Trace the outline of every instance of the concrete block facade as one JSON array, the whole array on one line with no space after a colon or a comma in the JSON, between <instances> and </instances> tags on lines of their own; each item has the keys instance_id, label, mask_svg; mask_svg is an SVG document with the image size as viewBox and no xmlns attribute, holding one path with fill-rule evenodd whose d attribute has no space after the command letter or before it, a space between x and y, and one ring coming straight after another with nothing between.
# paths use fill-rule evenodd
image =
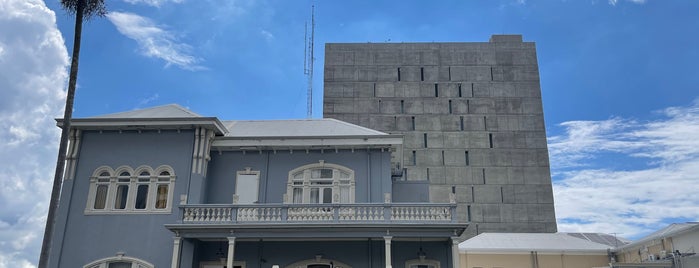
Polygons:
<instances>
[{"instance_id":1,"label":"concrete block facade","mask_svg":"<svg viewBox=\"0 0 699 268\"><path fill-rule=\"evenodd\" d=\"M405 135L403 147L392 156L394 172L402 174L401 181L429 181L430 202L445 202L450 193L456 193L460 221L472 222L465 238L484 232L553 232L557 230L555 217L536 51L534 42L523 42L521 35L493 35L488 43L382 43L326 44L323 117L334 118L389 133Z\"/></svg>"}]
</instances>

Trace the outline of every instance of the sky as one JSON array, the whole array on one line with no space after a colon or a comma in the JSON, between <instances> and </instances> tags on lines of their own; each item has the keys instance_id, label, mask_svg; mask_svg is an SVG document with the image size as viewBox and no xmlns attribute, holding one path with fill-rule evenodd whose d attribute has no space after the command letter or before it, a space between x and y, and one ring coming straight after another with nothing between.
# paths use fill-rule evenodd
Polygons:
<instances>
[{"instance_id":1,"label":"sky","mask_svg":"<svg viewBox=\"0 0 699 268\"><path fill-rule=\"evenodd\" d=\"M559 231L614 233L633 240L674 222L699 221L699 102L699 34L699 0L605 0L379 1L367 0L345 1L315 0L315 57L313 117L322 118L322 86L324 42L487 42L491 34L522 34L525 41L536 42ZM173 103L178 103L197 113L227 119L285 119L306 117L306 78L303 73L305 23L310 22L311 0L108 0L108 16L90 20L84 26L74 117L84 117ZM60 8L59 0L0 0L0 124L0 227L0 267L35 267L38 259L60 134L53 118L62 117L73 38L74 19Z\"/></svg>"}]
</instances>

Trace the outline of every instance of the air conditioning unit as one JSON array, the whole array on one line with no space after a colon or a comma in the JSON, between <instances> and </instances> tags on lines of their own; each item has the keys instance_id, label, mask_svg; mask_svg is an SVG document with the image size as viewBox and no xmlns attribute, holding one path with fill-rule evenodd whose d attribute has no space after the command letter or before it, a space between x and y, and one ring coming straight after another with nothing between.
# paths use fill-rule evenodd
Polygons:
<instances>
[{"instance_id":1,"label":"air conditioning unit","mask_svg":"<svg viewBox=\"0 0 699 268\"><path fill-rule=\"evenodd\" d=\"M655 255L651 254L649 254L648 257L648 261L652 261L656 260L656 259Z\"/></svg>"}]
</instances>

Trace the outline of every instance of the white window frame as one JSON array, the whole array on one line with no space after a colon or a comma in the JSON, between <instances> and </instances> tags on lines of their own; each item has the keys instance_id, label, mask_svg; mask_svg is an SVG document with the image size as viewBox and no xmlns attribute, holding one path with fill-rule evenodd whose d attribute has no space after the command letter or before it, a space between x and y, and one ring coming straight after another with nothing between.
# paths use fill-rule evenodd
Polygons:
<instances>
[{"instance_id":1,"label":"white window frame","mask_svg":"<svg viewBox=\"0 0 699 268\"><path fill-rule=\"evenodd\" d=\"M413 265L427 265L432 267L430 268L440 268L440 262L436 260L430 259L410 259L412 260L407 260L405 263L405 268L412 268Z\"/></svg>"},{"instance_id":2,"label":"white window frame","mask_svg":"<svg viewBox=\"0 0 699 268\"><path fill-rule=\"evenodd\" d=\"M260 194L259 196L260 188L260 171L252 170L250 169L252 168L245 168L245 170L238 171L236 172L235 191L234 203L239 203L239 189L239 178L243 175L251 175L256 176L257 186L255 189L256 200L252 202L255 204L259 203Z\"/></svg>"},{"instance_id":3,"label":"white window frame","mask_svg":"<svg viewBox=\"0 0 699 268\"><path fill-rule=\"evenodd\" d=\"M355 173L352 169L336 164L326 163L322 160L316 163L305 165L291 170L288 174L287 190L284 199L286 203L294 203L294 189L302 189L302 196L300 204L311 204L311 188L319 188L318 196L319 204L323 204L323 189L328 188L332 189L331 203L355 203L355 187L356 189ZM333 173L333 177L328 179L322 178L312 178L312 172L319 169L331 169ZM340 192L342 187L349 187L348 202L341 202L340 197ZM313 185L313 183L320 183L322 182L330 182L327 186ZM347 178L342 178L341 175L343 173L349 174ZM301 179L295 177L301 174ZM293 184L295 182L301 184Z\"/></svg>"},{"instance_id":4,"label":"white window frame","mask_svg":"<svg viewBox=\"0 0 699 268\"><path fill-rule=\"evenodd\" d=\"M140 259L130 257L126 257L121 255L118 255L114 257L110 257L102 259L95 261L83 266L83 268L108 268L110 263L121 262L131 262L131 268L154 268L154 265L150 263Z\"/></svg>"},{"instance_id":5,"label":"white window frame","mask_svg":"<svg viewBox=\"0 0 699 268\"><path fill-rule=\"evenodd\" d=\"M128 166L121 166L115 169L108 166L101 166L95 170L89 180L90 185L88 192L87 204L84 212L86 215L101 214L170 214L173 206L172 201L176 176L172 167L167 165L163 165L154 169L149 166L144 165L134 169ZM115 208L117 189L118 185L127 185L128 189L126 200L126 206L123 210ZM138 186L148 184L148 189L146 203L146 207L142 209L136 209L135 206L138 190ZM107 185L107 191L104 209L98 209L94 208L98 185ZM166 200L166 206L163 208L157 208L158 187L162 185L166 185L168 190ZM143 172L148 172L148 176L141 176ZM119 176L127 172L129 176ZM104 173L109 174L109 176L100 176ZM107 178L110 182L104 182Z\"/></svg>"}]
</instances>

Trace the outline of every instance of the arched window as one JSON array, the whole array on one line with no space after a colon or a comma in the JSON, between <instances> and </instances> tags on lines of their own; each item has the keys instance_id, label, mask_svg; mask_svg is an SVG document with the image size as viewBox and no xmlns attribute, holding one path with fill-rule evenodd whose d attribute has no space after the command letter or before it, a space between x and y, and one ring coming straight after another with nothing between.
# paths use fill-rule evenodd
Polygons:
<instances>
[{"instance_id":1,"label":"arched window","mask_svg":"<svg viewBox=\"0 0 699 268\"><path fill-rule=\"evenodd\" d=\"M314 203L318 204L335 203L355 203L355 180L354 171L346 167L334 164L325 163L321 161L318 163L307 165L297 168L289 172L286 197L286 202L291 203Z\"/></svg>"},{"instance_id":2,"label":"arched window","mask_svg":"<svg viewBox=\"0 0 699 268\"><path fill-rule=\"evenodd\" d=\"M289 265L285 266L285 268L353 268L345 263L340 262L336 260L324 259L319 256L314 259L310 259L297 262L293 263Z\"/></svg>"},{"instance_id":3,"label":"arched window","mask_svg":"<svg viewBox=\"0 0 699 268\"><path fill-rule=\"evenodd\" d=\"M98 260L83 266L83 268L154 268L154 266L146 261L135 258L127 257L122 256L124 255L117 255L116 257L112 257Z\"/></svg>"},{"instance_id":4,"label":"arched window","mask_svg":"<svg viewBox=\"0 0 699 268\"><path fill-rule=\"evenodd\" d=\"M93 201L88 204L88 209L91 205L92 209L105 209L107 201L108 195L108 191L110 182L110 178L113 177L114 171L109 167L100 167L95 171L96 177L95 175L90 179L91 183L94 187L94 197Z\"/></svg>"},{"instance_id":5,"label":"arched window","mask_svg":"<svg viewBox=\"0 0 699 268\"><path fill-rule=\"evenodd\" d=\"M405 268L440 268L440 262L436 260L429 259L425 259L419 258L421 259L414 259L406 261L405 266Z\"/></svg>"},{"instance_id":6,"label":"arched window","mask_svg":"<svg viewBox=\"0 0 699 268\"><path fill-rule=\"evenodd\" d=\"M171 190L175 180L174 171L170 166L164 165L154 169L146 165L133 169L128 166L122 166L114 170L106 166L97 168L90 179L90 187L87 206L85 212L86 214L137 213L170 213L171 209L172 192Z\"/></svg>"}]
</instances>

